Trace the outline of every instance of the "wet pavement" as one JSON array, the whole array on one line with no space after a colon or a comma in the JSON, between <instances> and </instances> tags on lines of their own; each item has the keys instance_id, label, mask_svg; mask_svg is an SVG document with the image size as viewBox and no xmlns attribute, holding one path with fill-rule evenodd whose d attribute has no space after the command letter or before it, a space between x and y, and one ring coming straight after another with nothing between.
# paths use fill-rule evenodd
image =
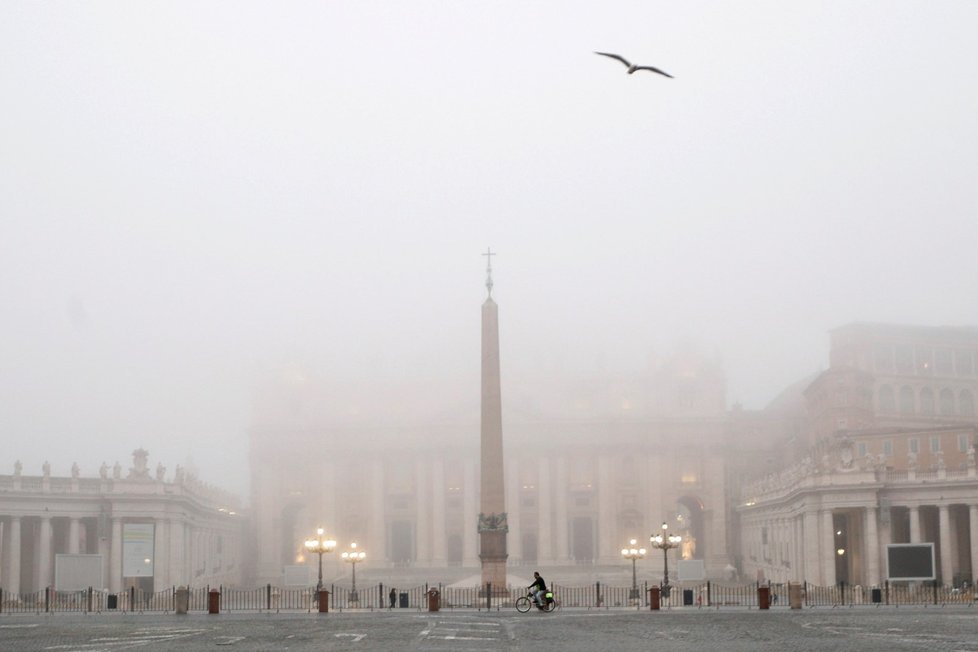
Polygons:
<instances>
[{"instance_id":1,"label":"wet pavement","mask_svg":"<svg viewBox=\"0 0 978 652\"><path fill-rule=\"evenodd\" d=\"M821 651L836 650L881 651L928 650L954 652L978 652L978 611L974 608L914 608L782 610L778 611L687 609L657 612L616 610L598 611L563 609L553 614L473 611L437 612L402 611L281 614L270 613L194 614L182 616L168 614L0 615L0 647L1 651L113 652L129 650L193 652L220 648L238 651L360 651L387 650L462 651L553 650L562 652L621 651L721 650L739 652L763 650Z\"/></svg>"}]
</instances>

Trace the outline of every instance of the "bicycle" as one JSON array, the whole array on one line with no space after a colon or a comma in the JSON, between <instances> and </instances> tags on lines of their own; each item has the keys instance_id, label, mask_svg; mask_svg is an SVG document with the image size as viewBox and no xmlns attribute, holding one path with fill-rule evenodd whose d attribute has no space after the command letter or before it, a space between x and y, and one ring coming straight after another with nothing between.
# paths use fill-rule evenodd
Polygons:
<instances>
[{"instance_id":1,"label":"bicycle","mask_svg":"<svg viewBox=\"0 0 978 652\"><path fill-rule=\"evenodd\" d=\"M545 612L552 612L559 608L559 603L552 591L546 591L544 595L545 600L543 605L537 605L534 599L534 594L531 592L525 596L518 598L515 602L515 608L521 613L525 613L529 611L532 606L537 606L538 609Z\"/></svg>"}]
</instances>

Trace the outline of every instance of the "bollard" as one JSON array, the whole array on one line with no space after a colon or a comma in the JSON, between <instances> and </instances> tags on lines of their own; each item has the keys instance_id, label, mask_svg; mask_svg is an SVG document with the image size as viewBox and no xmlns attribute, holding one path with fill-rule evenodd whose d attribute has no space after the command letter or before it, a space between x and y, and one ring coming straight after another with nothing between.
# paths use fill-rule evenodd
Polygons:
<instances>
[{"instance_id":1,"label":"bollard","mask_svg":"<svg viewBox=\"0 0 978 652\"><path fill-rule=\"evenodd\" d=\"M220 599L221 597L219 589L210 589L208 596L208 614L220 614Z\"/></svg>"},{"instance_id":2,"label":"bollard","mask_svg":"<svg viewBox=\"0 0 978 652\"><path fill-rule=\"evenodd\" d=\"M758 608L762 610L768 610L770 606L770 586L758 586L757 590L758 600Z\"/></svg>"},{"instance_id":3,"label":"bollard","mask_svg":"<svg viewBox=\"0 0 978 652\"><path fill-rule=\"evenodd\" d=\"M648 589L649 594L649 598L650 610L660 610L660 587L654 586Z\"/></svg>"},{"instance_id":4,"label":"bollard","mask_svg":"<svg viewBox=\"0 0 978 652\"><path fill-rule=\"evenodd\" d=\"M330 592L325 589L321 589L318 593L318 613L328 613L329 609L329 596Z\"/></svg>"},{"instance_id":5,"label":"bollard","mask_svg":"<svg viewBox=\"0 0 978 652\"><path fill-rule=\"evenodd\" d=\"M189 608L189 595L190 593L188 588L184 586L181 586L176 589L174 601L175 609L175 614L182 615L187 615Z\"/></svg>"},{"instance_id":6,"label":"bollard","mask_svg":"<svg viewBox=\"0 0 978 652\"><path fill-rule=\"evenodd\" d=\"M438 590L432 587L427 593L428 599L428 612L438 612L440 609L440 594Z\"/></svg>"}]
</instances>

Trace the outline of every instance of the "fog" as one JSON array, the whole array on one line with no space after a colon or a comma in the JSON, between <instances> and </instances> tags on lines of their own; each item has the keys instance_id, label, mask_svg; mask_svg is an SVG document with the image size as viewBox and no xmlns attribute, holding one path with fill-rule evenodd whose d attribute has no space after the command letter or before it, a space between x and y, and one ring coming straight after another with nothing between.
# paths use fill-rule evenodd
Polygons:
<instances>
[{"instance_id":1,"label":"fog","mask_svg":"<svg viewBox=\"0 0 978 652\"><path fill-rule=\"evenodd\" d=\"M521 399L506 388L570 378L639 373L656 357L687 345L723 360L730 402L760 409L784 387L827 364L829 329L854 321L950 325L978 324L975 290L978 190L977 4L968 2L729 2L291 2L4 2L0 7L0 430L2 474L19 458L26 474L38 474L45 459L60 476L77 460L84 476L145 446L152 466L194 463L203 479L243 493L247 490L247 435L259 386L286 375L307 374L369 394L373 385L429 387L432 409L451 411L459 400L478 401L480 303L485 299L485 250L491 246L500 325L504 401ZM674 74L675 80L626 68L592 51L615 52Z\"/></svg>"}]
</instances>

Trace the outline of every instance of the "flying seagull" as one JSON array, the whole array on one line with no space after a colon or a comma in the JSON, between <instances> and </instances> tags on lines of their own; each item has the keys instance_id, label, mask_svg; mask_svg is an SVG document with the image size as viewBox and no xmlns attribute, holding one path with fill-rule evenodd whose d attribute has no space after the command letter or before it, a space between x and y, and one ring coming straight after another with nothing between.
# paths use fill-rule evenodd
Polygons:
<instances>
[{"instance_id":1,"label":"flying seagull","mask_svg":"<svg viewBox=\"0 0 978 652\"><path fill-rule=\"evenodd\" d=\"M596 54L608 57L619 61L625 65L628 69L628 74L632 74L638 70L648 70L660 74L669 78L673 78L673 76L657 68L650 66L641 66L632 64L622 56L613 53L595 52Z\"/></svg>"}]
</instances>

